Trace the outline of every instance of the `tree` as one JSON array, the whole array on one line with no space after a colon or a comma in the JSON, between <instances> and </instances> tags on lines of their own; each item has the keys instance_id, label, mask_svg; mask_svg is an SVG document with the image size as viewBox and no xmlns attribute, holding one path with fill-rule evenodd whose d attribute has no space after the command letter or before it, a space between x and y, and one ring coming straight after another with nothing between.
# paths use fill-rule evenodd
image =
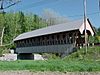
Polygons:
<instances>
[{"instance_id":1,"label":"tree","mask_svg":"<svg viewBox=\"0 0 100 75\"><path fill-rule=\"evenodd\" d=\"M94 31L95 29L96 35L94 36L89 36L89 43L93 44L96 43L100 43L100 26L99 28L93 27Z\"/></svg>"},{"instance_id":2,"label":"tree","mask_svg":"<svg viewBox=\"0 0 100 75\"><path fill-rule=\"evenodd\" d=\"M7 44L11 43L14 38L20 34L26 32L34 30L40 28L45 27L47 24L43 21L44 20L37 15L31 14L24 14L23 12L19 12L17 13L6 13L5 15L1 14L0 15L0 37L3 35L1 35L3 28L5 28L4 31L3 44Z\"/></svg>"},{"instance_id":3,"label":"tree","mask_svg":"<svg viewBox=\"0 0 100 75\"><path fill-rule=\"evenodd\" d=\"M0 10L3 10L8 8L20 2L20 0L0 0Z\"/></svg>"},{"instance_id":4,"label":"tree","mask_svg":"<svg viewBox=\"0 0 100 75\"><path fill-rule=\"evenodd\" d=\"M21 33L23 33L27 31L27 26L25 24L25 17L23 12L19 12L19 21L18 22L21 28L19 29L21 29Z\"/></svg>"},{"instance_id":5,"label":"tree","mask_svg":"<svg viewBox=\"0 0 100 75\"><path fill-rule=\"evenodd\" d=\"M0 22L0 44L2 47L4 33L5 27L3 26L5 23L5 19L3 14L0 14L0 19L1 17Z\"/></svg>"},{"instance_id":6,"label":"tree","mask_svg":"<svg viewBox=\"0 0 100 75\"><path fill-rule=\"evenodd\" d=\"M97 30L97 35L100 36L100 26Z\"/></svg>"},{"instance_id":7,"label":"tree","mask_svg":"<svg viewBox=\"0 0 100 75\"><path fill-rule=\"evenodd\" d=\"M67 18L61 16L57 13L54 11L50 9L46 9L45 11L44 9L43 15L43 19L45 19L48 25L49 27L49 25L53 25L63 23L65 23L69 21Z\"/></svg>"},{"instance_id":8,"label":"tree","mask_svg":"<svg viewBox=\"0 0 100 75\"><path fill-rule=\"evenodd\" d=\"M100 44L100 26L97 30L97 37L99 41Z\"/></svg>"},{"instance_id":9,"label":"tree","mask_svg":"<svg viewBox=\"0 0 100 75\"><path fill-rule=\"evenodd\" d=\"M8 8L14 5L20 1L18 0L0 0L0 14L2 14L4 18L5 21L5 19L4 15L5 15L4 9ZM0 36L1 40L0 38L1 44L2 45L4 34L4 32L8 32L7 31L9 32L10 28L9 30L9 25L7 25L3 20L4 24L2 24L3 28L2 29L1 38ZM6 28L6 31L5 30Z\"/></svg>"}]
</instances>

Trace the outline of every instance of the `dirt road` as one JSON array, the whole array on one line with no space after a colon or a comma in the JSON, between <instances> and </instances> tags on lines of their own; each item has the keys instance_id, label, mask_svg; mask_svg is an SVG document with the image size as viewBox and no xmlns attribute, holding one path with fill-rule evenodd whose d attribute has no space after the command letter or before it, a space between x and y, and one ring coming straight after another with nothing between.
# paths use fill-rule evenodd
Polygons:
<instances>
[{"instance_id":1,"label":"dirt road","mask_svg":"<svg viewBox=\"0 0 100 75\"><path fill-rule=\"evenodd\" d=\"M36 72L22 71L2 71L1 70L0 75L100 75L100 72L67 72L63 73L59 72Z\"/></svg>"}]
</instances>

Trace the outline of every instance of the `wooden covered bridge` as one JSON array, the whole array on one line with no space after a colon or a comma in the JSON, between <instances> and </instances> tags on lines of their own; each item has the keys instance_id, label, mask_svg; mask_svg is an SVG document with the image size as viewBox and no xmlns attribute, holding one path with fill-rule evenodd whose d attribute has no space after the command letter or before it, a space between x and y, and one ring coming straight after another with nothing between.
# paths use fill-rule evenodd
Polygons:
<instances>
[{"instance_id":1,"label":"wooden covered bridge","mask_svg":"<svg viewBox=\"0 0 100 75\"><path fill-rule=\"evenodd\" d=\"M31 58L32 53L57 53L64 54L68 55L68 54L73 52L74 50L74 48L81 46L85 45L84 44L84 21L82 20L76 20L78 21L73 21L66 23L50 26L43 28L39 29L29 32L24 33L19 35L19 36L14 39L14 42L16 46L16 48L15 52L18 53L19 57L22 58ZM93 36L95 34L92 26L88 18L86 21L86 27L87 33L88 35L92 35Z\"/></svg>"}]
</instances>

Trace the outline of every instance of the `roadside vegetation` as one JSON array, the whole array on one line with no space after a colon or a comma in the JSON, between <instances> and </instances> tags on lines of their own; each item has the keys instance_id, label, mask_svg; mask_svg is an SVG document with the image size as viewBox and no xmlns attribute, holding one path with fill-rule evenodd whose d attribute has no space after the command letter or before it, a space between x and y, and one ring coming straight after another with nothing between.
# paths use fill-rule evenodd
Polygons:
<instances>
[{"instance_id":1,"label":"roadside vegetation","mask_svg":"<svg viewBox=\"0 0 100 75\"><path fill-rule=\"evenodd\" d=\"M35 72L39 71L43 71L41 72L46 71L53 71L68 72L82 72L86 71L91 72L99 72L100 70L100 47L91 47L89 48L88 49L88 50L86 54L84 52L85 49L84 48L77 51L77 52L70 54L72 55L66 56L67 57L60 59L62 58L54 57L56 58L51 58L48 60L41 60L37 61L31 60L25 60L9 61L0 61L0 70L2 71L15 70L13 71L18 70L22 70L37 71Z\"/></svg>"}]
</instances>

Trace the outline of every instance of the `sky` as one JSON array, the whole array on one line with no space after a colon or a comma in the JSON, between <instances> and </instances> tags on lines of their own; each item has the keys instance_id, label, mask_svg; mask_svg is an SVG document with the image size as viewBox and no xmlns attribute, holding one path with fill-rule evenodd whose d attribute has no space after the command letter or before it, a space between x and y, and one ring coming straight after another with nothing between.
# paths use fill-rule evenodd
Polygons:
<instances>
[{"instance_id":1,"label":"sky","mask_svg":"<svg viewBox=\"0 0 100 75\"><path fill-rule=\"evenodd\" d=\"M64 17L66 17L71 20L82 19L83 19L84 10L83 3L84 0L20 0L22 1L14 6L10 7L11 8L4 10L7 12L14 12L23 11L25 13L31 13L36 14L40 16L42 15L44 10L47 9L48 9L52 10L56 12L60 15ZM98 5L99 0L87 0L87 16L90 20L93 26L98 27L96 28L100 27L100 16L99 3Z\"/></svg>"}]
</instances>

